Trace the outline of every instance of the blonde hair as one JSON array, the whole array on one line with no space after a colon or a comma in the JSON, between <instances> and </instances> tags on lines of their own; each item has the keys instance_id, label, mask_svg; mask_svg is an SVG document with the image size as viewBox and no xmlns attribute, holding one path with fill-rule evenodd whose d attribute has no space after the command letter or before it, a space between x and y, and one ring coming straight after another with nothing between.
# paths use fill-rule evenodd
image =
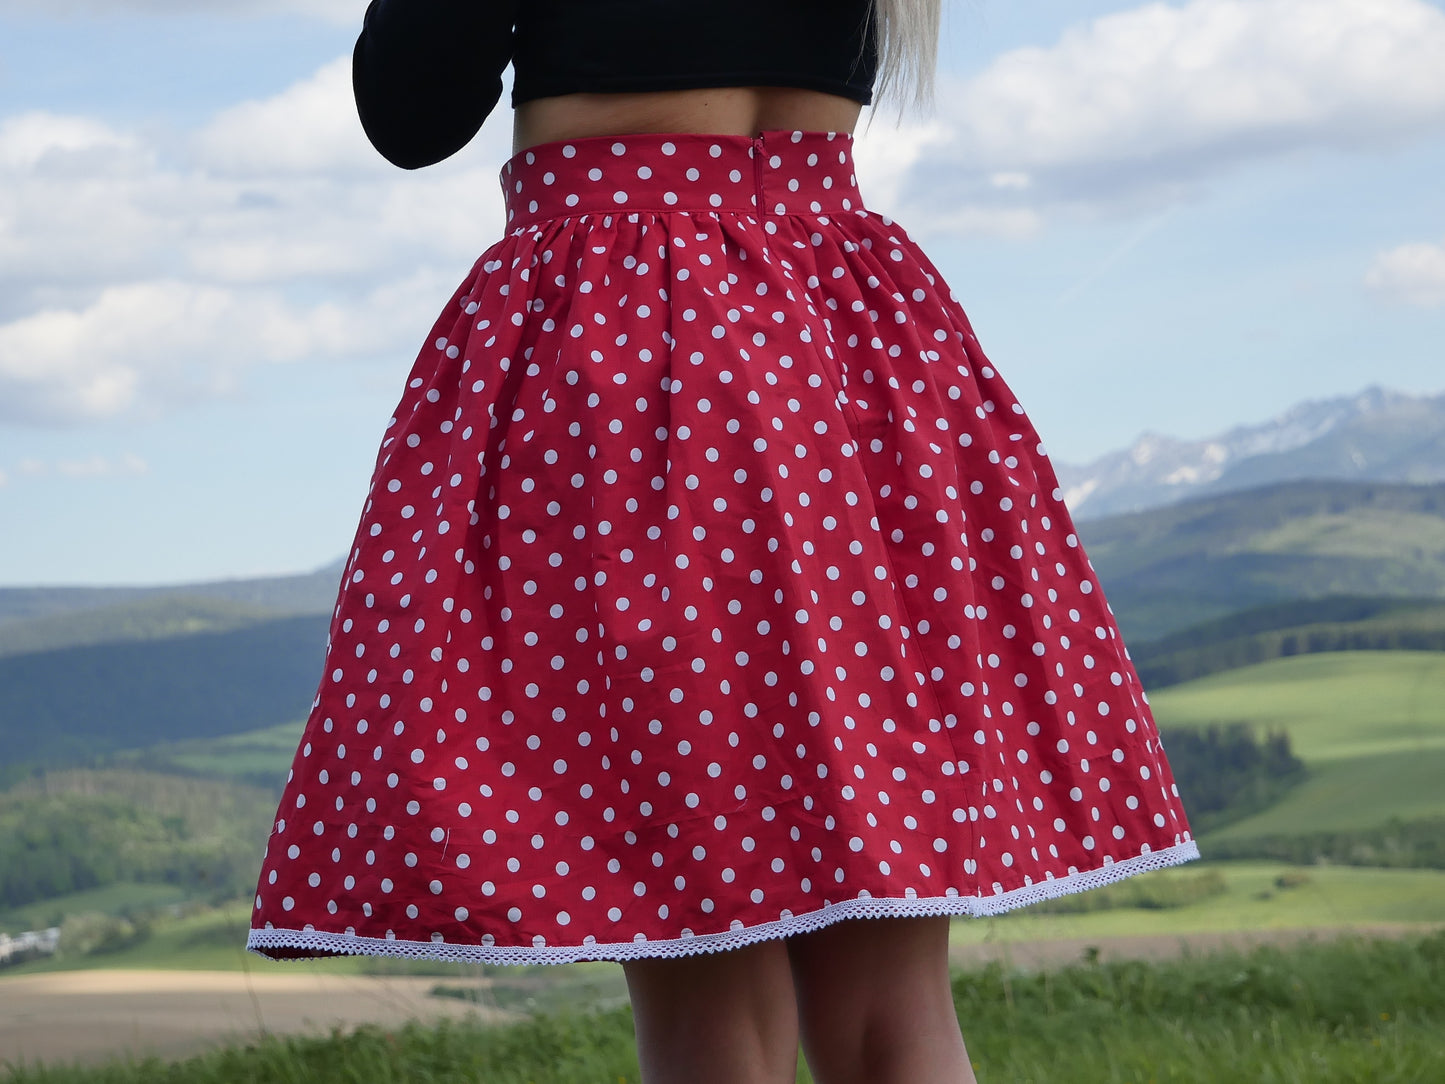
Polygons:
<instances>
[{"instance_id":1,"label":"blonde hair","mask_svg":"<svg viewBox=\"0 0 1445 1084\"><path fill-rule=\"evenodd\" d=\"M869 126L883 99L892 95L898 105L898 123L908 105L924 111L933 109L942 0L873 0L868 18L877 22L879 37L879 61L873 106L868 121ZM911 102L907 93L911 89Z\"/></svg>"}]
</instances>

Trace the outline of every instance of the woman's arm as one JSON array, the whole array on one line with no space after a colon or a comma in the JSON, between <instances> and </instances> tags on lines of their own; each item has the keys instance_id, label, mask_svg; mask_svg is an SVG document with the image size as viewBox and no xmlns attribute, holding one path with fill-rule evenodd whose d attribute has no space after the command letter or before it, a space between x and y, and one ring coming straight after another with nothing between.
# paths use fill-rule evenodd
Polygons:
<instances>
[{"instance_id":1,"label":"woman's arm","mask_svg":"<svg viewBox=\"0 0 1445 1084\"><path fill-rule=\"evenodd\" d=\"M402 168L415 169L446 159L470 141L502 96L501 74L511 59L517 0L371 0L353 55L353 89L362 126L373 145L387 160Z\"/></svg>"}]
</instances>

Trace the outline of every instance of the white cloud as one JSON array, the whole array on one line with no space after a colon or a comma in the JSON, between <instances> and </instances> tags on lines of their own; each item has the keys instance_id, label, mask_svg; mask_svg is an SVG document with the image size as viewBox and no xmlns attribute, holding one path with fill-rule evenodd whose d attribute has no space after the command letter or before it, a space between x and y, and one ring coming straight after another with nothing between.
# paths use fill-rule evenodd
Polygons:
<instances>
[{"instance_id":1,"label":"white cloud","mask_svg":"<svg viewBox=\"0 0 1445 1084\"><path fill-rule=\"evenodd\" d=\"M137 407L147 409L199 396L221 394L233 389L239 369L255 363L333 357L366 350L378 332L362 306L352 313L331 302L301 308L270 292L237 290L173 281L155 281L108 287L84 309L48 309L0 326L0 421L59 423L113 416Z\"/></svg>"},{"instance_id":2,"label":"white cloud","mask_svg":"<svg viewBox=\"0 0 1445 1084\"><path fill-rule=\"evenodd\" d=\"M343 172L382 173L391 169L369 144L359 122L353 100L350 56L343 56L271 98L243 103L220 113L197 137L197 158L204 167L236 177Z\"/></svg>"},{"instance_id":3,"label":"white cloud","mask_svg":"<svg viewBox=\"0 0 1445 1084\"><path fill-rule=\"evenodd\" d=\"M179 173L159 167L154 151L132 136L83 117L31 112L0 119L0 322L32 308L51 288L72 291L139 271L156 272L166 250L186 228L185 217L204 196Z\"/></svg>"},{"instance_id":4,"label":"white cloud","mask_svg":"<svg viewBox=\"0 0 1445 1084\"><path fill-rule=\"evenodd\" d=\"M1445 244L1434 244L1422 242L1402 245L1378 255L1365 277L1367 286L1385 296L1407 303L1426 307L1445 306Z\"/></svg>"},{"instance_id":5,"label":"white cloud","mask_svg":"<svg viewBox=\"0 0 1445 1084\"><path fill-rule=\"evenodd\" d=\"M0 169L8 171L35 170L45 165L95 152L108 152L132 150L137 146L134 139L90 118L58 115L41 111L36 111L5 118L0 124Z\"/></svg>"},{"instance_id":6,"label":"white cloud","mask_svg":"<svg viewBox=\"0 0 1445 1084\"><path fill-rule=\"evenodd\" d=\"M83 459L58 460L52 463L32 458L21 459L18 470L20 476L42 478L53 476L68 478L93 478L139 476L149 473L150 467L144 458L128 451L113 458L97 454ZM0 470L0 484L3 484L4 472Z\"/></svg>"},{"instance_id":7,"label":"white cloud","mask_svg":"<svg viewBox=\"0 0 1445 1084\"><path fill-rule=\"evenodd\" d=\"M441 303L480 252L500 234L505 219L497 172L511 150L507 116L486 127L474 146L422 174L389 167L367 144L350 101L349 59L342 57L276 95L225 110L190 138L168 148L88 118L35 112L0 119L0 420L50 425L135 413L152 414L194 397L232 394L249 365L413 353Z\"/></svg>"},{"instance_id":8,"label":"white cloud","mask_svg":"<svg viewBox=\"0 0 1445 1084\"><path fill-rule=\"evenodd\" d=\"M1053 46L1006 52L975 77L940 86L940 121L949 131L911 173L906 193L914 203L946 210L962 201L1036 209L1071 205L1087 209L1166 202L1227 167L1297 149L1355 149L1445 130L1445 12L1424 0L1193 0L1181 5L1155 3L1100 18L1070 30Z\"/></svg>"},{"instance_id":9,"label":"white cloud","mask_svg":"<svg viewBox=\"0 0 1445 1084\"><path fill-rule=\"evenodd\" d=\"M55 465L56 472L62 476L76 478L125 476L134 476L148 474L150 465L141 457L132 453L126 453L114 459L99 455L80 460L59 460Z\"/></svg>"},{"instance_id":10,"label":"white cloud","mask_svg":"<svg viewBox=\"0 0 1445 1084\"><path fill-rule=\"evenodd\" d=\"M933 207L916 214L909 214L905 202L911 177L937 156L937 149L956 137L951 127L941 121L891 127L865 128L856 133L854 158L860 189L869 206L892 213L896 210L910 218L910 233L921 245L950 235L983 234L1007 237L1024 237L1036 233L1042 224L1041 217L1031 209L1017 209L971 200Z\"/></svg>"}]
</instances>

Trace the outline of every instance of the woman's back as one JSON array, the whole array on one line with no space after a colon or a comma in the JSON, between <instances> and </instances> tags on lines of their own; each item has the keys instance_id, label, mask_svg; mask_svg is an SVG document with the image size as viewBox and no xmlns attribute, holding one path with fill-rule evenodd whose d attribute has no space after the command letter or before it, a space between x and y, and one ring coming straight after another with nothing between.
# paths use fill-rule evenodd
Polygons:
<instances>
[{"instance_id":1,"label":"woman's back","mask_svg":"<svg viewBox=\"0 0 1445 1084\"><path fill-rule=\"evenodd\" d=\"M840 95L794 87L720 87L621 93L574 93L521 102L514 111L512 154L545 142L604 135L652 132L700 132L753 136L764 130L791 130L853 132L863 105Z\"/></svg>"}]
</instances>

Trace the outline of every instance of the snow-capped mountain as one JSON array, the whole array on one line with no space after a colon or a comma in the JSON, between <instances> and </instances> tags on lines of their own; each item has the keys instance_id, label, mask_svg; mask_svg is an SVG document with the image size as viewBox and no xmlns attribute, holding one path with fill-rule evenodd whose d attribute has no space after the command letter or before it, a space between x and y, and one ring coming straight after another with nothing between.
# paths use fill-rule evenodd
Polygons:
<instances>
[{"instance_id":1,"label":"snow-capped mountain","mask_svg":"<svg viewBox=\"0 0 1445 1084\"><path fill-rule=\"evenodd\" d=\"M1302 478L1421 483L1445 481L1445 395L1415 396L1372 387L1354 396L1301 403L1266 423L1239 427L1209 439L1189 442L1147 432L1129 448L1107 454L1084 466L1055 464L1070 507L1081 521L1160 506L1195 497Z\"/></svg>"}]
</instances>

